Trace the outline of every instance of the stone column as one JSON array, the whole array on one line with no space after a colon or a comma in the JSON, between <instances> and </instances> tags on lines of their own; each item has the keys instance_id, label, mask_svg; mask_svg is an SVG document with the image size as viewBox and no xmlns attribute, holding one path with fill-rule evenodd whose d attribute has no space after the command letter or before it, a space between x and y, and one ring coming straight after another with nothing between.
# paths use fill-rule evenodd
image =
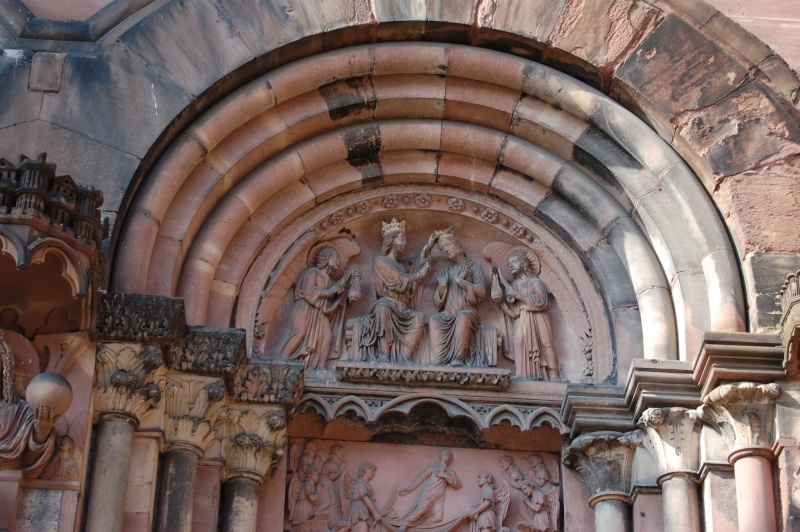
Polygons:
<instances>
[{"instance_id":1,"label":"stone column","mask_svg":"<svg viewBox=\"0 0 800 532\"><path fill-rule=\"evenodd\" d=\"M90 532L118 532L122 529L134 434L141 417L160 400L163 386L163 374L160 348L138 344L98 344L96 359L96 379L95 408L99 419L86 525L86 530Z\"/></svg>"},{"instance_id":2,"label":"stone column","mask_svg":"<svg viewBox=\"0 0 800 532\"><path fill-rule=\"evenodd\" d=\"M595 511L595 527L597 532L631 532L630 498L632 465L636 447L641 442L634 433L624 433L604 431L582 435L576 438L566 450L563 462L566 466L576 470L582 475L590 494L589 504Z\"/></svg>"},{"instance_id":3,"label":"stone column","mask_svg":"<svg viewBox=\"0 0 800 532\"><path fill-rule=\"evenodd\" d=\"M256 532L259 489L265 480L268 472L284 455L284 448L287 439L286 430L286 419L283 407L272 406L236 405L228 408L224 415L223 422L222 451L226 463L223 476L224 481L222 498L221 519L221 532Z\"/></svg>"},{"instance_id":4,"label":"stone column","mask_svg":"<svg viewBox=\"0 0 800 532\"><path fill-rule=\"evenodd\" d=\"M225 394L223 381L215 378L189 375L169 374L166 379L165 392L165 412L164 435L166 444L163 458L157 522L156 530L160 532L191 532L197 474L199 461L215 440L216 432L213 428Z\"/></svg>"},{"instance_id":5,"label":"stone column","mask_svg":"<svg viewBox=\"0 0 800 532\"><path fill-rule=\"evenodd\" d=\"M699 412L685 408L651 408L644 411L638 424L645 432L653 448L660 475L657 481L662 489L662 497L664 521L664 532L701 532L697 480L698 482L700 432L702 425Z\"/></svg>"},{"instance_id":6,"label":"stone column","mask_svg":"<svg viewBox=\"0 0 800 532\"><path fill-rule=\"evenodd\" d=\"M703 398L702 419L720 432L728 445L730 452L728 459L734 469L737 497L737 510L740 530L758 530L764 532L774 532L777 527L772 468L773 454L770 443L773 426L774 403L781 393L777 384L760 384L749 382L742 382L720 386Z\"/></svg>"}]
</instances>

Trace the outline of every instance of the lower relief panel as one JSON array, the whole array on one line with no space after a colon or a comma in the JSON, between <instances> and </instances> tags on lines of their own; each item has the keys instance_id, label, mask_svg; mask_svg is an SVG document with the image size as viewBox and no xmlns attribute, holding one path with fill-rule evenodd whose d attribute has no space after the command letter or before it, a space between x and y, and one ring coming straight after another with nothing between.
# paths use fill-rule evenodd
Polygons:
<instances>
[{"instance_id":1,"label":"lower relief panel","mask_svg":"<svg viewBox=\"0 0 800 532\"><path fill-rule=\"evenodd\" d=\"M295 439L291 441L288 459L287 490L284 530L302 532L375 532L414 531L427 532L470 531L524 532L561 530L562 501L561 474L558 456L552 453L516 452Z\"/></svg>"}]
</instances>

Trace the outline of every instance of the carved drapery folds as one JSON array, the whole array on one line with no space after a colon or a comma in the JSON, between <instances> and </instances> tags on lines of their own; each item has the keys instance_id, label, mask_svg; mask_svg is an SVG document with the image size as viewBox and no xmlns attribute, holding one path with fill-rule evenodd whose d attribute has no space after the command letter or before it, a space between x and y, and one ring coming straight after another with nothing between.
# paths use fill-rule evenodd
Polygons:
<instances>
[{"instance_id":1,"label":"carved drapery folds","mask_svg":"<svg viewBox=\"0 0 800 532\"><path fill-rule=\"evenodd\" d=\"M699 465L699 446L702 423L699 412L691 409L675 407L676 408L650 408L644 411L637 425L644 430L651 443L661 476L678 473L693 475L697 473Z\"/></svg>"},{"instance_id":2,"label":"carved drapery folds","mask_svg":"<svg viewBox=\"0 0 800 532\"><path fill-rule=\"evenodd\" d=\"M563 461L564 465L579 472L582 476L590 494L589 505L593 507L601 501L609 500L630 501L631 483L631 474L635 449L642 442L637 434L632 432L624 433L604 431L579 435L567 449Z\"/></svg>"},{"instance_id":3,"label":"carved drapery folds","mask_svg":"<svg viewBox=\"0 0 800 532\"><path fill-rule=\"evenodd\" d=\"M764 384L742 382L719 386L703 398L704 405L701 407L702 419L717 429L721 434L732 451L742 447L765 446L771 445L770 439L772 435L774 403L781 393L780 387L776 383Z\"/></svg>"},{"instance_id":4,"label":"carved drapery folds","mask_svg":"<svg viewBox=\"0 0 800 532\"><path fill-rule=\"evenodd\" d=\"M130 418L135 424L152 406L160 401L163 388L163 371L160 347L137 344L98 344L96 359L96 384L95 409L101 416L110 415L120 415Z\"/></svg>"},{"instance_id":5,"label":"carved drapery folds","mask_svg":"<svg viewBox=\"0 0 800 532\"><path fill-rule=\"evenodd\" d=\"M165 415L164 434L168 450L186 449L196 453L202 457L215 438L214 425L220 410L223 406L225 393L224 384L220 379L208 378L186 375L171 374L167 376L165 387Z\"/></svg>"},{"instance_id":6,"label":"carved drapery folds","mask_svg":"<svg viewBox=\"0 0 800 532\"><path fill-rule=\"evenodd\" d=\"M225 461L224 480L240 477L250 479L262 485L267 474L284 456L287 437L286 430L286 417L282 407L255 406L230 406L222 414L223 427L222 442L222 450Z\"/></svg>"}]
</instances>

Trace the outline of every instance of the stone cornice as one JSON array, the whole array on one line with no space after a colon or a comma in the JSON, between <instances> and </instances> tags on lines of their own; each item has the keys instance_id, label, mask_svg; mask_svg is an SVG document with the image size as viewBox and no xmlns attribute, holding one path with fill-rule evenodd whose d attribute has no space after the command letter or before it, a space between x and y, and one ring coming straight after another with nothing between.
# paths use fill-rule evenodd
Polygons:
<instances>
[{"instance_id":1,"label":"stone cornice","mask_svg":"<svg viewBox=\"0 0 800 532\"><path fill-rule=\"evenodd\" d=\"M696 475L699 467L700 435L702 424L700 413L695 409L690 409L679 407L671 408L650 408L643 412L638 424L644 431L651 443L659 469L660 475L679 474L691 474Z\"/></svg>"},{"instance_id":2,"label":"stone cornice","mask_svg":"<svg viewBox=\"0 0 800 532\"><path fill-rule=\"evenodd\" d=\"M635 432L622 433L611 431L601 431L578 436L565 451L563 461L564 465L579 472L583 477L589 491L589 505L594 508L597 503L606 500L620 500L630 503L632 466L636 447L641 444L641 437Z\"/></svg>"},{"instance_id":3,"label":"stone cornice","mask_svg":"<svg viewBox=\"0 0 800 532\"><path fill-rule=\"evenodd\" d=\"M112 344L102 343L97 345L96 356L96 381L95 410L100 417L122 417L137 425L142 415L160 401L164 384L162 360L160 347L137 344L116 343Z\"/></svg>"},{"instance_id":4,"label":"stone cornice","mask_svg":"<svg viewBox=\"0 0 800 532\"><path fill-rule=\"evenodd\" d=\"M564 423L571 427L570 438L588 431L625 431L634 429L635 425L621 387L609 386L597 386L569 385L561 408L561 412Z\"/></svg>"},{"instance_id":5,"label":"stone cornice","mask_svg":"<svg viewBox=\"0 0 800 532\"><path fill-rule=\"evenodd\" d=\"M634 419L638 419L644 411L650 408L661 406L695 408L701 403L700 387L693 381L690 363L681 361L634 359L631 366L624 392L626 404L630 407Z\"/></svg>"},{"instance_id":6,"label":"stone cornice","mask_svg":"<svg viewBox=\"0 0 800 532\"><path fill-rule=\"evenodd\" d=\"M165 412L164 433L167 450L178 449L188 449L202 457L215 440L216 434L214 428L219 412L224 405L225 387L221 379L191 375L169 374L166 378L165 391Z\"/></svg>"},{"instance_id":7,"label":"stone cornice","mask_svg":"<svg viewBox=\"0 0 800 532\"><path fill-rule=\"evenodd\" d=\"M781 392L780 387L776 384L759 384L751 382L741 382L721 386L713 390L703 398L703 405L700 410L703 421L709 424L721 433L731 451L741 447L765 446L770 447L774 421L773 417L774 405Z\"/></svg>"},{"instance_id":8,"label":"stone cornice","mask_svg":"<svg viewBox=\"0 0 800 532\"><path fill-rule=\"evenodd\" d=\"M387 383L417 386L503 390L508 387L511 377L511 370L485 367L460 367L414 366L394 364L384 364L378 365L366 362L338 362L336 369L336 378L343 382Z\"/></svg>"},{"instance_id":9,"label":"stone cornice","mask_svg":"<svg viewBox=\"0 0 800 532\"><path fill-rule=\"evenodd\" d=\"M222 414L223 429L222 440L222 451L225 461L223 476L225 480L238 477L247 478L261 484L265 481L268 472L284 458L287 438L286 427L286 417L283 408L271 406L241 405L231 405Z\"/></svg>"},{"instance_id":10,"label":"stone cornice","mask_svg":"<svg viewBox=\"0 0 800 532\"><path fill-rule=\"evenodd\" d=\"M707 395L723 381L747 380L769 382L783 378L785 374L783 367L784 351L780 344L780 336L772 334L720 332L706 333L698 354L694 360L692 368L694 381L700 385L703 396Z\"/></svg>"}]
</instances>

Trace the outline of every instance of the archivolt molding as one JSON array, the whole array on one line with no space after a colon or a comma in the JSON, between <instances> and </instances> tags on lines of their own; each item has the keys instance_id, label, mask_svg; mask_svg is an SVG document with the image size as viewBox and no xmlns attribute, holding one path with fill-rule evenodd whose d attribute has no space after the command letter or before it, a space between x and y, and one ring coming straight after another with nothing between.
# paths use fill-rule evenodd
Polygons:
<instances>
[{"instance_id":1,"label":"archivolt molding","mask_svg":"<svg viewBox=\"0 0 800 532\"><path fill-rule=\"evenodd\" d=\"M487 429L503 422L507 422L523 431L529 430L547 425L557 429L564 435L569 431L568 427L562 423L560 413L555 409L543 406L533 407L517 404L509 404L469 403L450 396L423 393L404 395L392 398L386 397L362 397L351 395L343 396L306 393L298 407L300 412L310 407L327 421L331 421L350 412L361 418L369 424L380 420L382 416L392 413L409 414L413 408L425 404L433 404L442 408L452 417L464 417L470 419L479 430Z\"/></svg>"},{"instance_id":2,"label":"archivolt molding","mask_svg":"<svg viewBox=\"0 0 800 532\"><path fill-rule=\"evenodd\" d=\"M113 283L122 291L177 295L187 300L187 317L192 324L228 326L231 313L214 314L212 309L230 309L251 263L271 240L309 208L343 193L378 183L445 183L505 199L534 216L565 241L587 262L608 303L609 311L626 324L629 310L639 308L634 322L641 325L641 356L648 358L684 358L697 347L703 330L742 330L744 306L734 251L711 201L690 169L649 127L602 94L542 64L482 49L431 43L391 44L343 49L303 59L270 72L231 94L185 131L157 164L135 201L120 247L141 260L117 263ZM623 283L603 279L603 272L626 271Z\"/></svg>"}]
</instances>

